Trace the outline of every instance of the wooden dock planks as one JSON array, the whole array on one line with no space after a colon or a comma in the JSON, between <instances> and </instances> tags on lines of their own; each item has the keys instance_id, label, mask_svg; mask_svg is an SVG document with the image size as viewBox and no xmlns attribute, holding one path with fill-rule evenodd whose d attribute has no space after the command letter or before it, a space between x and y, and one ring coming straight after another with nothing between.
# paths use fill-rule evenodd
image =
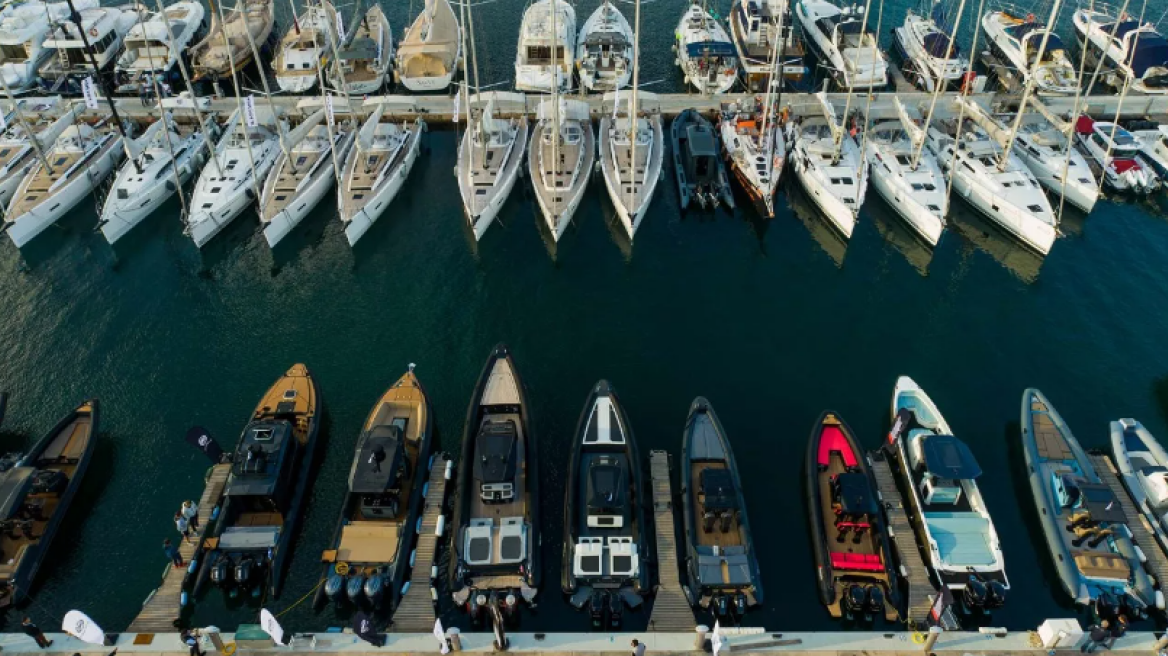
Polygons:
<instances>
[{"instance_id":1,"label":"wooden dock planks","mask_svg":"<svg viewBox=\"0 0 1168 656\"><path fill-rule=\"evenodd\" d=\"M142 609L126 631L133 633L161 633L174 632L182 610L180 603L186 568L175 568L169 565L164 570L162 583L144 603ZM213 508L219 503L224 491L231 467L228 462L212 466L205 488L199 502L199 531L192 544L184 540L179 543L181 556L188 563L196 551L196 547L201 545Z\"/></svg>"},{"instance_id":2,"label":"wooden dock planks","mask_svg":"<svg viewBox=\"0 0 1168 656\"><path fill-rule=\"evenodd\" d=\"M908 595L905 618L911 627L915 625L920 628L927 626L930 608L937 592L933 585L917 544L916 538L889 463L882 451L869 453L868 458L877 483L878 493L886 515L889 528L889 536L892 540L900 567L901 578L907 583Z\"/></svg>"},{"instance_id":3,"label":"wooden dock planks","mask_svg":"<svg viewBox=\"0 0 1168 656\"><path fill-rule=\"evenodd\" d=\"M692 609L681 588L675 533L675 517L670 475L669 457L667 451L655 450L650 452L651 481L652 489L659 585L656 590L649 625L650 631L671 632L691 632L696 627Z\"/></svg>"},{"instance_id":4,"label":"wooden dock planks","mask_svg":"<svg viewBox=\"0 0 1168 656\"><path fill-rule=\"evenodd\" d=\"M1148 571L1162 588L1168 584L1168 557L1156 539L1147 519L1137 507L1120 479L1118 471L1108 456L1104 454L1089 454L1089 458L1103 483L1107 485L1121 505L1134 541L1144 553L1147 559L1145 566Z\"/></svg>"},{"instance_id":5,"label":"wooden dock planks","mask_svg":"<svg viewBox=\"0 0 1168 656\"><path fill-rule=\"evenodd\" d=\"M447 458L439 456L434 458L429 478L429 485L423 507L421 531L418 537L414 565L411 572L409 588L393 613L393 622L389 630L404 633L430 633L435 623L434 603L431 594L431 570L435 560L438 546L445 537L436 535L436 528L443 509L448 481L445 477Z\"/></svg>"}]
</instances>

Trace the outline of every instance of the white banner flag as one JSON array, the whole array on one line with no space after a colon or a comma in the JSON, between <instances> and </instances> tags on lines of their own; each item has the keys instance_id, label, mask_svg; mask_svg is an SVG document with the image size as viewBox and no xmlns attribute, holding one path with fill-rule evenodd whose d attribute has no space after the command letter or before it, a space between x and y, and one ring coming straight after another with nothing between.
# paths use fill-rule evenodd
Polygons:
<instances>
[{"instance_id":1,"label":"white banner flag","mask_svg":"<svg viewBox=\"0 0 1168 656\"><path fill-rule=\"evenodd\" d=\"M440 653L444 655L450 652L447 642L444 629L440 619L436 619L433 630L433 634L438 640L440 644Z\"/></svg>"},{"instance_id":2,"label":"white banner flag","mask_svg":"<svg viewBox=\"0 0 1168 656\"><path fill-rule=\"evenodd\" d=\"M720 631L720 623L716 621L711 638L712 649L714 656L717 656L724 649L724 643Z\"/></svg>"},{"instance_id":3,"label":"white banner flag","mask_svg":"<svg viewBox=\"0 0 1168 656\"><path fill-rule=\"evenodd\" d=\"M614 105L613 109L612 120L615 122L617 118L618 109L619 105L619 88L614 91Z\"/></svg>"},{"instance_id":4,"label":"white banner flag","mask_svg":"<svg viewBox=\"0 0 1168 656\"><path fill-rule=\"evenodd\" d=\"M244 100L244 113L247 127L258 127L258 120L256 115L255 100L254 95L248 95Z\"/></svg>"},{"instance_id":5,"label":"white banner flag","mask_svg":"<svg viewBox=\"0 0 1168 656\"><path fill-rule=\"evenodd\" d=\"M337 10L336 15L336 27L338 35L339 40L343 41L345 38L345 33L343 19L341 12Z\"/></svg>"},{"instance_id":6,"label":"white banner flag","mask_svg":"<svg viewBox=\"0 0 1168 656\"><path fill-rule=\"evenodd\" d=\"M91 110L95 110L99 108L96 87L92 77L87 77L82 80L82 91L86 107Z\"/></svg>"},{"instance_id":7,"label":"white banner flag","mask_svg":"<svg viewBox=\"0 0 1168 656\"><path fill-rule=\"evenodd\" d=\"M85 642L101 646L105 644L105 635L101 628L90 618L82 612L75 610L71 610L63 617L62 630L68 634Z\"/></svg>"},{"instance_id":8,"label":"white banner flag","mask_svg":"<svg viewBox=\"0 0 1168 656\"><path fill-rule=\"evenodd\" d=\"M462 91L460 88L460 92L455 95L453 107L453 123L460 123L460 110Z\"/></svg>"},{"instance_id":9,"label":"white banner flag","mask_svg":"<svg viewBox=\"0 0 1168 656\"><path fill-rule=\"evenodd\" d=\"M284 632L282 628L274 616L266 608L261 610L260 616L261 628L272 637L277 644L283 644Z\"/></svg>"},{"instance_id":10,"label":"white banner flag","mask_svg":"<svg viewBox=\"0 0 1168 656\"><path fill-rule=\"evenodd\" d=\"M333 127L334 125L334 111L333 96L329 95L325 96L326 115L328 122L328 126Z\"/></svg>"},{"instance_id":11,"label":"white banner flag","mask_svg":"<svg viewBox=\"0 0 1168 656\"><path fill-rule=\"evenodd\" d=\"M1 113L0 114L0 131L6 130L8 126L7 116Z\"/></svg>"}]
</instances>

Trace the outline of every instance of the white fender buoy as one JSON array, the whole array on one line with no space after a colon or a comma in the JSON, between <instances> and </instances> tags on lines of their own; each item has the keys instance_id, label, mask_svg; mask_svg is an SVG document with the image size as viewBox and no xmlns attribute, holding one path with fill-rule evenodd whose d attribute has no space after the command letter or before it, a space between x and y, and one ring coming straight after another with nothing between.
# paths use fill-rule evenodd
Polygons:
<instances>
[{"instance_id":1,"label":"white fender buoy","mask_svg":"<svg viewBox=\"0 0 1168 656\"><path fill-rule=\"evenodd\" d=\"M428 498L428 491L429 483L427 482L423 485L422 494L423 499Z\"/></svg>"},{"instance_id":2,"label":"white fender buoy","mask_svg":"<svg viewBox=\"0 0 1168 656\"><path fill-rule=\"evenodd\" d=\"M408 591L410 587L411 583L410 581L406 581L402 588L401 594L404 596Z\"/></svg>"},{"instance_id":3,"label":"white fender buoy","mask_svg":"<svg viewBox=\"0 0 1168 656\"><path fill-rule=\"evenodd\" d=\"M422 525L422 517L418 517L416 521L415 531L416 533L420 533Z\"/></svg>"},{"instance_id":4,"label":"white fender buoy","mask_svg":"<svg viewBox=\"0 0 1168 656\"><path fill-rule=\"evenodd\" d=\"M416 547L415 549L411 551L409 562L410 567L413 567L415 565L417 552Z\"/></svg>"},{"instance_id":5,"label":"white fender buoy","mask_svg":"<svg viewBox=\"0 0 1168 656\"><path fill-rule=\"evenodd\" d=\"M433 580L438 578L438 566L436 565L432 565L431 568L430 578Z\"/></svg>"},{"instance_id":6,"label":"white fender buoy","mask_svg":"<svg viewBox=\"0 0 1168 656\"><path fill-rule=\"evenodd\" d=\"M449 459L446 463L445 475L444 476L445 480L451 480L452 477L453 461Z\"/></svg>"},{"instance_id":7,"label":"white fender buoy","mask_svg":"<svg viewBox=\"0 0 1168 656\"><path fill-rule=\"evenodd\" d=\"M433 602L436 603L438 602L438 592L436 588L432 586L430 587L431 597Z\"/></svg>"},{"instance_id":8,"label":"white fender buoy","mask_svg":"<svg viewBox=\"0 0 1168 656\"><path fill-rule=\"evenodd\" d=\"M1146 556L1141 548L1137 545L1133 544L1133 548L1139 560L1142 564L1147 562Z\"/></svg>"},{"instance_id":9,"label":"white fender buoy","mask_svg":"<svg viewBox=\"0 0 1168 656\"><path fill-rule=\"evenodd\" d=\"M443 536L444 532L445 524L445 515L439 515L436 524L435 535L439 537Z\"/></svg>"},{"instance_id":10,"label":"white fender buoy","mask_svg":"<svg viewBox=\"0 0 1168 656\"><path fill-rule=\"evenodd\" d=\"M1156 590L1154 596L1156 609L1165 610L1165 596L1162 590Z\"/></svg>"},{"instance_id":11,"label":"white fender buoy","mask_svg":"<svg viewBox=\"0 0 1168 656\"><path fill-rule=\"evenodd\" d=\"M431 454L430 458L429 459L427 467L427 471L431 471L433 467L433 466L436 456L435 454Z\"/></svg>"}]
</instances>

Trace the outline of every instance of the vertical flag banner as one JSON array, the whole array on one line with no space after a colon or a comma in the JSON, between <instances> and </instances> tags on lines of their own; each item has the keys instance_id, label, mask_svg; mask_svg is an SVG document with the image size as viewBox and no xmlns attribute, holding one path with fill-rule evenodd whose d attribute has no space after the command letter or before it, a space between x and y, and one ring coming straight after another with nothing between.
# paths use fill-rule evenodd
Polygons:
<instances>
[{"instance_id":1,"label":"vertical flag banner","mask_svg":"<svg viewBox=\"0 0 1168 656\"><path fill-rule=\"evenodd\" d=\"M90 618L82 612L75 610L71 610L65 614L62 624L62 631L84 642L101 646L105 644L105 635L101 628Z\"/></svg>"},{"instance_id":2,"label":"vertical flag banner","mask_svg":"<svg viewBox=\"0 0 1168 656\"><path fill-rule=\"evenodd\" d=\"M87 77L82 80L82 91L87 109L95 110L99 107L98 103L96 86L92 77Z\"/></svg>"},{"instance_id":3,"label":"vertical flag banner","mask_svg":"<svg viewBox=\"0 0 1168 656\"><path fill-rule=\"evenodd\" d=\"M274 616L266 608L261 610L260 616L261 628L272 637L277 644L284 644L284 631Z\"/></svg>"},{"instance_id":4,"label":"vertical flag banner","mask_svg":"<svg viewBox=\"0 0 1168 656\"><path fill-rule=\"evenodd\" d=\"M255 100L254 95L248 95L244 100L244 113L247 127L258 127L258 120L256 115Z\"/></svg>"},{"instance_id":5,"label":"vertical flag banner","mask_svg":"<svg viewBox=\"0 0 1168 656\"><path fill-rule=\"evenodd\" d=\"M453 123L460 123L460 107L462 94L460 89L460 92L456 94L454 98L453 111Z\"/></svg>"},{"instance_id":6,"label":"vertical flag banner","mask_svg":"<svg viewBox=\"0 0 1168 656\"><path fill-rule=\"evenodd\" d=\"M336 13L336 26L338 37L340 41L344 41L345 37L345 33L343 19L341 12L338 10Z\"/></svg>"},{"instance_id":7,"label":"vertical flag banner","mask_svg":"<svg viewBox=\"0 0 1168 656\"><path fill-rule=\"evenodd\" d=\"M329 126L334 127L334 101L332 95L326 95L325 98L326 114Z\"/></svg>"}]
</instances>

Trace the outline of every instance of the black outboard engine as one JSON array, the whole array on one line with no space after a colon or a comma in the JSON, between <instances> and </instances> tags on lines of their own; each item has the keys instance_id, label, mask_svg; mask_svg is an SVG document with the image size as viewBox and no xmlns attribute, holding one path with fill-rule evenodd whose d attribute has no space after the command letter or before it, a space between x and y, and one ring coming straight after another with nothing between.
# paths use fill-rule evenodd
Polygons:
<instances>
[{"instance_id":1,"label":"black outboard engine","mask_svg":"<svg viewBox=\"0 0 1168 656\"><path fill-rule=\"evenodd\" d=\"M517 598L514 593L508 592L503 600L501 607L504 619L508 624L514 624L518 619L519 608Z\"/></svg>"},{"instance_id":2,"label":"black outboard engine","mask_svg":"<svg viewBox=\"0 0 1168 656\"><path fill-rule=\"evenodd\" d=\"M1120 612L1120 602L1111 592L1105 592L1096 597L1095 608L1095 613L1100 621L1105 620L1114 621Z\"/></svg>"},{"instance_id":3,"label":"black outboard engine","mask_svg":"<svg viewBox=\"0 0 1168 656\"><path fill-rule=\"evenodd\" d=\"M713 600L715 614L719 617L726 617L728 614L728 602L725 595L718 595Z\"/></svg>"},{"instance_id":4,"label":"black outboard engine","mask_svg":"<svg viewBox=\"0 0 1168 656\"><path fill-rule=\"evenodd\" d=\"M740 592L734 596L734 607L736 615L740 617L745 616L747 609L746 595Z\"/></svg>"},{"instance_id":5,"label":"black outboard engine","mask_svg":"<svg viewBox=\"0 0 1168 656\"><path fill-rule=\"evenodd\" d=\"M375 604L380 600L386 585L386 576L381 573L376 573L370 575L365 581L364 588L364 592L367 598L370 602Z\"/></svg>"},{"instance_id":6,"label":"black outboard engine","mask_svg":"<svg viewBox=\"0 0 1168 656\"><path fill-rule=\"evenodd\" d=\"M325 584L325 592L326 596L339 602L343 599L340 593L345 589L345 577L339 574L334 571L329 574Z\"/></svg>"},{"instance_id":7,"label":"black outboard engine","mask_svg":"<svg viewBox=\"0 0 1168 656\"><path fill-rule=\"evenodd\" d=\"M350 576L346 584L346 595L354 604L359 603L361 596L365 579L360 573L351 571Z\"/></svg>"},{"instance_id":8,"label":"black outboard engine","mask_svg":"<svg viewBox=\"0 0 1168 656\"><path fill-rule=\"evenodd\" d=\"M987 591L986 608L999 608L1003 606L1006 598L1007 590L1004 584L999 581L994 580L987 583Z\"/></svg>"},{"instance_id":9,"label":"black outboard engine","mask_svg":"<svg viewBox=\"0 0 1168 656\"><path fill-rule=\"evenodd\" d=\"M231 575L233 569L229 567L229 557L221 555L211 567L210 572L210 580L217 586L224 587L230 585L232 581Z\"/></svg>"},{"instance_id":10,"label":"black outboard engine","mask_svg":"<svg viewBox=\"0 0 1168 656\"><path fill-rule=\"evenodd\" d=\"M862 614L864 610L867 594L863 586L856 584L852 584L846 588L842 602L842 606L846 616L849 620L858 614Z\"/></svg>"},{"instance_id":11,"label":"black outboard engine","mask_svg":"<svg viewBox=\"0 0 1168 656\"><path fill-rule=\"evenodd\" d=\"M622 622L622 618L623 604L619 594L614 593L609 596L609 627L614 630L620 629Z\"/></svg>"},{"instance_id":12,"label":"black outboard engine","mask_svg":"<svg viewBox=\"0 0 1168 656\"><path fill-rule=\"evenodd\" d=\"M251 556L243 556L236 564L234 568L234 579L242 586L246 587L251 583L251 579L254 573L256 562Z\"/></svg>"},{"instance_id":13,"label":"black outboard engine","mask_svg":"<svg viewBox=\"0 0 1168 656\"><path fill-rule=\"evenodd\" d=\"M885 605L885 597L883 589L877 585L868 585L866 592L866 612L872 616L875 617L883 614Z\"/></svg>"},{"instance_id":14,"label":"black outboard engine","mask_svg":"<svg viewBox=\"0 0 1168 656\"><path fill-rule=\"evenodd\" d=\"M966 610L980 609L984 607L987 599L987 589L985 584L978 578L971 576L963 590L962 597Z\"/></svg>"},{"instance_id":15,"label":"black outboard engine","mask_svg":"<svg viewBox=\"0 0 1168 656\"><path fill-rule=\"evenodd\" d=\"M590 607L590 613L593 629L602 629L604 621L605 601L605 593L599 590L595 590L592 595L589 603Z\"/></svg>"},{"instance_id":16,"label":"black outboard engine","mask_svg":"<svg viewBox=\"0 0 1168 656\"><path fill-rule=\"evenodd\" d=\"M467 604L467 612L474 625L480 625L483 619L483 613L486 602L486 598L483 594L479 593L470 595Z\"/></svg>"}]
</instances>

